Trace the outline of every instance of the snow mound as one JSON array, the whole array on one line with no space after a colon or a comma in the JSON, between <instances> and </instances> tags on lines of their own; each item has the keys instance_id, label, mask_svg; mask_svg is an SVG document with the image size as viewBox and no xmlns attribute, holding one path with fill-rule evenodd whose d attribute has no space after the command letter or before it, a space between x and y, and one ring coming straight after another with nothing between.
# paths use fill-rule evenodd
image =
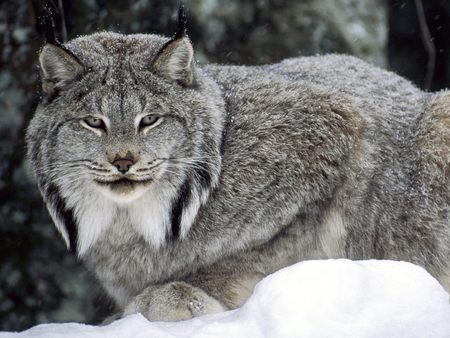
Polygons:
<instances>
[{"instance_id":1,"label":"snow mound","mask_svg":"<svg viewBox=\"0 0 450 338\"><path fill-rule=\"evenodd\" d=\"M339 259L339 260L305 261L279 271L267 277L258 284L251 298L239 309L219 314L200 317L191 320L173 323L149 322L139 314L126 317L106 326L91 326L73 323L63 324L43 324L20 333L0 333L0 338L7 338L31 337L35 338L86 337L92 338L109 337L131 338L164 337L298 337L342 338L355 337L364 338L369 337L446 338L450 337L450 309L449 296L436 280L423 269L410 263L389 261L354 261Z\"/></svg>"}]
</instances>

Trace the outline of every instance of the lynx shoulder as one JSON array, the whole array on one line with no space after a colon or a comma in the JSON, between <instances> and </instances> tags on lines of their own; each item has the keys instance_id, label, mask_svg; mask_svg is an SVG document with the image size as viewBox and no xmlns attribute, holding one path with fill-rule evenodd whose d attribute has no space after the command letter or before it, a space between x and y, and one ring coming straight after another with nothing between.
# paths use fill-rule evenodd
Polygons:
<instances>
[{"instance_id":1,"label":"lynx shoulder","mask_svg":"<svg viewBox=\"0 0 450 338\"><path fill-rule=\"evenodd\" d=\"M116 304L121 315L140 311L151 320L177 320L238 307L247 299L256 283L266 275L300 260L330 258L406 260L423 266L450 291L450 186L449 182L450 142L450 92L425 93L397 75L369 65L353 57L334 55L289 59L277 64L256 67L195 64L193 48L188 37L181 33L170 39L155 35L124 35L112 33L98 33L74 39L63 45L46 44L39 55L43 96L27 131L29 155L44 200L55 224L66 243L95 275Z\"/></svg>"}]
</instances>

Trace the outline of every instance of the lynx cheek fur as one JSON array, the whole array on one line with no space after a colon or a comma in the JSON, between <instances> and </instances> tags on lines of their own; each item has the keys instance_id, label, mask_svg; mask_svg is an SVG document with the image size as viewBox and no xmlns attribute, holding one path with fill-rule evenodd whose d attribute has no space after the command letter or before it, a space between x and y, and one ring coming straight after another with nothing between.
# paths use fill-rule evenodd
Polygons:
<instances>
[{"instance_id":1,"label":"lynx cheek fur","mask_svg":"<svg viewBox=\"0 0 450 338\"><path fill-rule=\"evenodd\" d=\"M203 67L194 65L192 45L182 29L171 39L155 35L123 35L112 33L99 33L74 39L64 45L48 44L42 48L39 58L44 96L29 127L27 137L30 158L43 197L56 226L67 244L97 277L123 314L141 312L150 320L178 320L238 307L247 299L256 283L266 275L299 260L346 257L352 259L382 258L409 261L423 266L450 291L450 186L449 182L450 140L450 92L424 93L402 78L349 56L334 55L291 59L272 65L253 67L211 65Z\"/></svg>"}]
</instances>

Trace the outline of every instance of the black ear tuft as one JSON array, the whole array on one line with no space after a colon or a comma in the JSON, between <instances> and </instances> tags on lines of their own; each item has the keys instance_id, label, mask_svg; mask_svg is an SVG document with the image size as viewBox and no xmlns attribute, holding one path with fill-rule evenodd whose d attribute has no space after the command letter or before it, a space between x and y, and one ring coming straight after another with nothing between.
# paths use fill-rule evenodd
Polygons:
<instances>
[{"instance_id":1,"label":"black ear tuft","mask_svg":"<svg viewBox=\"0 0 450 338\"><path fill-rule=\"evenodd\" d=\"M44 7L43 11L43 15L41 16L41 20L40 24L44 32L46 43L54 45L60 47L61 43L57 40L55 31L55 27L53 13L51 8L49 4L47 3Z\"/></svg>"},{"instance_id":2,"label":"black ear tuft","mask_svg":"<svg viewBox=\"0 0 450 338\"><path fill-rule=\"evenodd\" d=\"M178 10L178 16L177 20L176 31L173 37L172 36L172 40L175 40L186 36L187 34L187 19L184 5L185 4L181 3Z\"/></svg>"}]
</instances>

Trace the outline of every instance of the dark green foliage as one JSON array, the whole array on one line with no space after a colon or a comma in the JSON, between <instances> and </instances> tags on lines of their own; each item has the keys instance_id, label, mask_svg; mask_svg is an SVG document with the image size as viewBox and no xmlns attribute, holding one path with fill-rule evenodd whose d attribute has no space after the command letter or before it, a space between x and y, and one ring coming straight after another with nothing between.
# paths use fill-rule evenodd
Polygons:
<instances>
[{"instance_id":1,"label":"dark green foliage","mask_svg":"<svg viewBox=\"0 0 450 338\"><path fill-rule=\"evenodd\" d=\"M388 54L390 65L397 73L410 79L420 86L423 86L426 74L428 57L421 38L420 28L414 3L414 1L399 0L389 1L390 20L389 23L390 28L389 33ZM425 15L429 29L435 48L436 55L435 68L432 79L431 90L437 90L448 87L450 82L450 2L447 0L435 0L431 1L423 1Z\"/></svg>"}]
</instances>

